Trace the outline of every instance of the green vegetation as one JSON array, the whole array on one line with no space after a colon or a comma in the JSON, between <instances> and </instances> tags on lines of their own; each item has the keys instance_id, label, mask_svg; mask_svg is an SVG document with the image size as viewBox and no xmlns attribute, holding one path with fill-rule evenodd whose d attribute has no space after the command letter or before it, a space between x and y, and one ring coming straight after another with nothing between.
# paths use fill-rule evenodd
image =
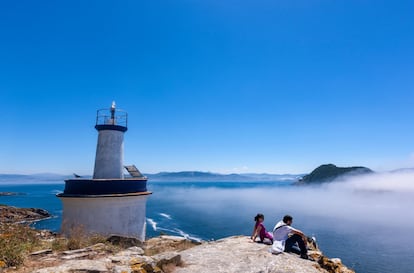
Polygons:
<instances>
[{"instance_id":1,"label":"green vegetation","mask_svg":"<svg viewBox=\"0 0 414 273\"><path fill-rule=\"evenodd\" d=\"M317 168L309 174L305 176L300 180L299 180L297 184L310 184L319 183L330 182L341 177L345 175L353 175L362 174L373 173L373 171L365 167L338 167L332 164L325 164L327 165L322 165Z\"/></svg>"},{"instance_id":2,"label":"green vegetation","mask_svg":"<svg viewBox=\"0 0 414 273\"><path fill-rule=\"evenodd\" d=\"M7 224L0 224L0 262L4 263L7 266L17 266L21 264L24 260L25 255L26 255L41 245L39 238L36 235L37 232L28 226L27 225Z\"/></svg>"},{"instance_id":3,"label":"green vegetation","mask_svg":"<svg viewBox=\"0 0 414 273\"><path fill-rule=\"evenodd\" d=\"M23 264L26 258L32 252L45 249L51 249L56 252L68 250L72 250L82 248L100 243L104 243L107 251L112 253L121 249L121 246L115 246L108 241L106 237L95 235L86 235L81 230L71 233L74 235L69 238L66 238L47 231L42 231L36 230L26 224L0 223L0 268L5 267L18 266Z\"/></svg>"}]
</instances>

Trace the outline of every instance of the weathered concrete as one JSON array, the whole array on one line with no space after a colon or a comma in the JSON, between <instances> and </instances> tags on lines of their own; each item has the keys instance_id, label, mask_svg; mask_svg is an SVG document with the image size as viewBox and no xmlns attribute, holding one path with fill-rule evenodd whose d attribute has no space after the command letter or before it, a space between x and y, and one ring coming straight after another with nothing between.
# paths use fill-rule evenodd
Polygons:
<instances>
[{"instance_id":1,"label":"weathered concrete","mask_svg":"<svg viewBox=\"0 0 414 273\"><path fill-rule=\"evenodd\" d=\"M134 237L141 241L145 241L146 223L146 201L149 195L143 195L139 196L106 197L86 198L61 198L63 205L63 211L62 232L68 236L74 233L81 232L88 234L99 234L107 236L114 235L121 235L125 237Z\"/></svg>"},{"instance_id":2,"label":"weathered concrete","mask_svg":"<svg viewBox=\"0 0 414 273\"><path fill-rule=\"evenodd\" d=\"M115 130L100 130L98 136L98 140L96 152L95 163L93 178L96 179L116 179L123 178L123 168L124 140L124 132Z\"/></svg>"}]
</instances>

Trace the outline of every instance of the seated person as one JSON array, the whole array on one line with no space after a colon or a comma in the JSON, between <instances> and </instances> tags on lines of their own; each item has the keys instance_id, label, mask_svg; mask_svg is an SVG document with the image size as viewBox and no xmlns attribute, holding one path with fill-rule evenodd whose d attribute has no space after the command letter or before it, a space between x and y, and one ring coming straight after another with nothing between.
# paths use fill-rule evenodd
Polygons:
<instances>
[{"instance_id":1,"label":"seated person","mask_svg":"<svg viewBox=\"0 0 414 273\"><path fill-rule=\"evenodd\" d=\"M255 241L258 235L259 236L261 242L263 243L265 239L268 239L272 245L273 241L273 237L271 233L266 231L266 230L263 224L264 220L264 215L259 213L254 218L255 223L256 221L254 228L253 233L251 237L252 240Z\"/></svg>"},{"instance_id":2,"label":"seated person","mask_svg":"<svg viewBox=\"0 0 414 273\"><path fill-rule=\"evenodd\" d=\"M308 259L307 250L307 238L302 231L296 229L291 226L293 219L290 215L285 215L283 220L277 223L273 230L273 237L275 242L274 245L276 244L280 246L284 246L284 250L280 251L289 252L293 252L300 255L302 259ZM299 247L299 250L296 246L296 243Z\"/></svg>"}]
</instances>

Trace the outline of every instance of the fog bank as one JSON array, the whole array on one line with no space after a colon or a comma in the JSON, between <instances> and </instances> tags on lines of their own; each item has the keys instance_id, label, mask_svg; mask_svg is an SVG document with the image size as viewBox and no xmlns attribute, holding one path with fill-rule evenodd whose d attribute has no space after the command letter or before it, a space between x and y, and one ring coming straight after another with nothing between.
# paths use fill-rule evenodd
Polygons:
<instances>
[{"instance_id":1,"label":"fog bank","mask_svg":"<svg viewBox=\"0 0 414 273\"><path fill-rule=\"evenodd\" d=\"M260 212L265 214L267 223L270 227L285 214L292 214L297 224L312 225L312 219L318 220L325 219L332 225L336 225L341 229L352 228L356 225L363 225L373 227L394 227L398 225L402 230L414 228L414 218L410 216L414 210L414 172L401 172L399 173L387 173L348 177L340 181L314 186L297 186L279 187L274 185L253 187L221 188L219 183L213 183L209 186L198 187L193 185L186 188L177 188L173 194L161 194L176 204L191 212L197 213L201 217L205 214L210 216L215 215L219 218L226 218L232 220L250 222L255 213Z\"/></svg>"}]
</instances>

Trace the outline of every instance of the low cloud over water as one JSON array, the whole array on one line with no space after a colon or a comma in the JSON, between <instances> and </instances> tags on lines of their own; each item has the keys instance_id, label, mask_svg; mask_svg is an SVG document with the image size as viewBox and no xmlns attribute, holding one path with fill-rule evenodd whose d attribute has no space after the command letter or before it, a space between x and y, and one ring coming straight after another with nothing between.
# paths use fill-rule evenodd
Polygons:
<instances>
[{"instance_id":1,"label":"low cloud over water","mask_svg":"<svg viewBox=\"0 0 414 273\"><path fill-rule=\"evenodd\" d=\"M218 218L238 219L251 218L258 212L263 212L270 226L285 214L292 214L298 222L304 224L312 218L338 219L341 226L360 224L383 227L389 227L398 225L402 228L414 228L414 218L410 216L414 210L414 171L404 171L406 172L384 173L350 177L344 180L315 186L277 186L273 184L250 187L221 188L219 183L212 183L208 185L181 188L177 188L173 194L163 195L174 203L178 203L189 210L201 215L205 214L210 216L216 214Z\"/></svg>"},{"instance_id":2,"label":"low cloud over water","mask_svg":"<svg viewBox=\"0 0 414 273\"><path fill-rule=\"evenodd\" d=\"M153 183L151 186L154 193L149 199L148 208L149 213L160 222L159 226L171 230L181 230L203 240L216 239L239 234L250 235L254 224L253 217L258 212L265 214L265 226L269 230L286 214L291 214L294 218L293 226L302 230L308 235L316 237L325 254L332 257L339 257L348 265L355 268L356 272L378 273L387 272L412 272L414 256L412 249L414 241L411 235L414 228L414 170L405 172L383 173L350 177L340 181L313 186L294 186L285 182L275 183L271 182L261 183L214 182L202 183ZM170 220L162 214L172 216Z\"/></svg>"}]
</instances>

